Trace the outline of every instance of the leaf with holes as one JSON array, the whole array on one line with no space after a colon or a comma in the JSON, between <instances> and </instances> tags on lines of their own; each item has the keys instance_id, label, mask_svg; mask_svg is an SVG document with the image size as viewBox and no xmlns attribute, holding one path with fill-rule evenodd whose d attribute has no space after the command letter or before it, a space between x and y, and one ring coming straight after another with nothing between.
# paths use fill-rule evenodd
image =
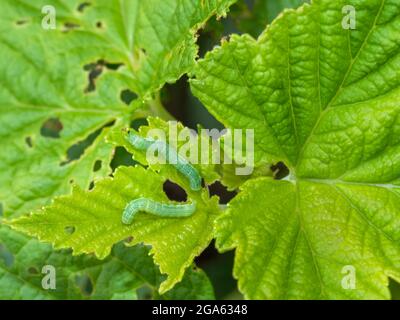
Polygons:
<instances>
[{"instance_id":1,"label":"leaf with holes","mask_svg":"<svg viewBox=\"0 0 400 320\"><path fill-rule=\"evenodd\" d=\"M102 299L134 299L141 298L142 289L148 287L150 295L156 298L165 299L213 299L214 297L211 285L206 276L200 269L196 270L189 268L182 282L165 295L160 296L155 291L163 278L149 255L149 250L144 246L126 247L123 242L116 245L108 258L102 261L90 256L73 257L66 250L60 251L54 251L51 246L26 237L0 224L0 299ZM47 266L54 267L54 279L55 289L45 290L42 286L42 281L47 273L42 273L43 268Z\"/></svg>"},{"instance_id":2,"label":"leaf with holes","mask_svg":"<svg viewBox=\"0 0 400 320\"><path fill-rule=\"evenodd\" d=\"M155 172L139 167L119 167L113 177L98 182L92 191L84 191L78 187L74 188L72 195L56 198L53 204L45 208L40 212L11 221L12 227L27 234L38 237L40 240L53 243L56 248L72 248L74 254L93 253L102 260L109 255L114 244L133 235L132 244L143 243L151 245L155 261L160 267L160 271L169 277L160 285L160 292L164 293L182 279L185 269L191 265L194 259L208 246L214 235L213 223L219 212L217 198L209 198L207 191L199 192L187 190L188 198L197 203L196 211L192 216L185 218L162 218L140 212L131 225L127 226L122 224L121 219L124 208L133 199L144 197L163 203L172 203L163 191L164 178Z\"/></svg>"},{"instance_id":3,"label":"leaf with holes","mask_svg":"<svg viewBox=\"0 0 400 320\"><path fill-rule=\"evenodd\" d=\"M218 248L223 251L236 248L234 275L239 279L240 290L249 298L303 298L307 299L376 298L389 298L388 276L400 282L400 120L400 2L393 0L316 0L310 5L305 5L297 10L287 10L274 21L257 40L246 35L233 37L200 61L191 81L193 92L223 124L229 127L255 129L256 163L275 164L282 161L291 172L282 180L267 178L251 179L242 185L240 194L229 204L229 210L216 222ZM356 29L352 29L349 19L351 10L355 10Z\"/></svg>"},{"instance_id":4,"label":"leaf with holes","mask_svg":"<svg viewBox=\"0 0 400 320\"><path fill-rule=\"evenodd\" d=\"M103 141L109 126L128 126L133 110L155 104L150 101L155 93L167 82L174 82L193 66L197 51L195 32L213 15L224 15L228 8L235 0L162 0L134 1L100 0L84 2L77 0L64 0L50 1L4 0L1 5L0 23L0 137L3 147L0 156L0 195L6 216L20 215L49 202L53 195L69 193L71 183L87 189L93 180L107 175L110 171L109 164L113 149ZM94 170L100 160L102 164L98 170ZM55 21L54 30L50 24Z\"/></svg>"}]
</instances>

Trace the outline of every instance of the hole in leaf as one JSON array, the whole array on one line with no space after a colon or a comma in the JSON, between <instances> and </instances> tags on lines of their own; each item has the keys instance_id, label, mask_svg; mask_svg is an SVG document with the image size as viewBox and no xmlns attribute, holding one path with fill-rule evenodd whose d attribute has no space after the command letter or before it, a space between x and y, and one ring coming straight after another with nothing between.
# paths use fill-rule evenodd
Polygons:
<instances>
[{"instance_id":1,"label":"hole in leaf","mask_svg":"<svg viewBox=\"0 0 400 320\"><path fill-rule=\"evenodd\" d=\"M103 26L102 22L101 21L97 21L99 22L96 22L96 27L98 28L102 28Z\"/></svg>"},{"instance_id":2,"label":"hole in leaf","mask_svg":"<svg viewBox=\"0 0 400 320\"><path fill-rule=\"evenodd\" d=\"M66 22L65 24L64 22L64 27L63 32L67 32L78 28L80 27L80 25L72 22Z\"/></svg>"},{"instance_id":3,"label":"hole in leaf","mask_svg":"<svg viewBox=\"0 0 400 320\"><path fill-rule=\"evenodd\" d=\"M120 98L125 104L129 106L132 101L138 98L137 94L128 89L124 89L126 90L121 91Z\"/></svg>"},{"instance_id":4,"label":"hole in leaf","mask_svg":"<svg viewBox=\"0 0 400 320\"><path fill-rule=\"evenodd\" d=\"M89 2L84 2L80 4L79 5L77 9L79 12L83 12L87 7L91 5L91 3Z\"/></svg>"},{"instance_id":5,"label":"hole in leaf","mask_svg":"<svg viewBox=\"0 0 400 320\"><path fill-rule=\"evenodd\" d=\"M131 235L130 237L126 238L124 242L127 244L129 244L133 241L133 237Z\"/></svg>"},{"instance_id":6,"label":"hole in leaf","mask_svg":"<svg viewBox=\"0 0 400 320\"><path fill-rule=\"evenodd\" d=\"M50 118L44 122L40 130L40 132L41 136L49 138L60 138L60 133L63 128L63 125L61 121L57 118Z\"/></svg>"},{"instance_id":7,"label":"hole in leaf","mask_svg":"<svg viewBox=\"0 0 400 320\"><path fill-rule=\"evenodd\" d=\"M3 260L5 265L5 266L9 268L13 266L14 262L14 255L9 251L5 245L1 244L0 245L0 260Z\"/></svg>"},{"instance_id":8,"label":"hole in leaf","mask_svg":"<svg viewBox=\"0 0 400 320\"><path fill-rule=\"evenodd\" d=\"M121 147L117 147L115 150L114 155L110 164L110 166L113 172L114 172L117 167L122 166L133 166L138 163L132 159L132 154L129 153L125 148Z\"/></svg>"},{"instance_id":9,"label":"hole in leaf","mask_svg":"<svg viewBox=\"0 0 400 320\"><path fill-rule=\"evenodd\" d=\"M16 25L20 26L24 25L28 23L28 20L18 20L17 22L16 20Z\"/></svg>"},{"instance_id":10,"label":"hole in leaf","mask_svg":"<svg viewBox=\"0 0 400 320\"><path fill-rule=\"evenodd\" d=\"M25 138L25 141L26 145L30 148L34 147L33 146L32 138L29 136Z\"/></svg>"},{"instance_id":11,"label":"hole in leaf","mask_svg":"<svg viewBox=\"0 0 400 320\"><path fill-rule=\"evenodd\" d=\"M88 76L88 85L85 89L84 92L86 93L95 91L96 87L96 80L102 73L104 69L104 68L115 71L119 69L123 64L124 63L111 63L106 61L102 59L101 59L94 63L91 63L87 64L82 68L89 73Z\"/></svg>"},{"instance_id":12,"label":"hole in leaf","mask_svg":"<svg viewBox=\"0 0 400 320\"><path fill-rule=\"evenodd\" d=\"M138 118L134 120L130 123L130 127L136 130L137 131L138 131L140 127L145 126L149 125L148 124L148 122L146 118Z\"/></svg>"},{"instance_id":13,"label":"hole in leaf","mask_svg":"<svg viewBox=\"0 0 400 320\"><path fill-rule=\"evenodd\" d=\"M73 226L68 226L64 228L65 233L70 234L68 235L72 235L76 230L77 229Z\"/></svg>"},{"instance_id":14,"label":"hole in leaf","mask_svg":"<svg viewBox=\"0 0 400 320\"><path fill-rule=\"evenodd\" d=\"M277 164L273 165L270 167L273 173L274 179L279 180L283 179L284 178L289 175L290 172L287 166L282 162L278 162Z\"/></svg>"},{"instance_id":15,"label":"hole in leaf","mask_svg":"<svg viewBox=\"0 0 400 320\"><path fill-rule=\"evenodd\" d=\"M38 274L39 274L39 272L37 268L33 266L32 266L28 268L28 272L33 275Z\"/></svg>"},{"instance_id":16,"label":"hole in leaf","mask_svg":"<svg viewBox=\"0 0 400 320\"><path fill-rule=\"evenodd\" d=\"M100 60L104 65L107 69L115 71L119 69L122 65L123 67L123 63L110 63L103 60Z\"/></svg>"},{"instance_id":17,"label":"hole in leaf","mask_svg":"<svg viewBox=\"0 0 400 320\"><path fill-rule=\"evenodd\" d=\"M187 200L187 194L185 190L177 184L174 183L169 180L166 180L163 185L163 189L168 198L171 200L179 202L186 202Z\"/></svg>"},{"instance_id":18,"label":"hole in leaf","mask_svg":"<svg viewBox=\"0 0 400 320\"><path fill-rule=\"evenodd\" d=\"M92 190L93 189L95 185L94 181L91 181L89 185L89 188L87 189Z\"/></svg>"},{"instance_id":19,"label":"hole in leaf","mask_svg":"<svg viewBox=\"0 0 400 320\"><path fill-rule=\"evenodd\" d=\"M87 87L85 88L84 92L86 93L90 92L95 91L96 87L95 80L100 76L103 71L103 66L96 64L87 64L89 65L85 65L84 68L85 71L89 71L88 79L89 83Z\"/></svg>"},{"instance_id":20,"label":"hole in leaf","mask_svg":"<svg viewBox=\"0 0 400 320\"><path fill-rule=\"evenodd\" d=\"M102 130L106 127L108 127L112 126L115 122L116 121L111 121L111 122L107 124L101 128L95 131L88 135L85 139L78 142L70 147L67 151L67 159L60 162L60 166L64 166L72 162L73 161L80 159L80 158L88 147L93 144L93 143L100 134Z\"/></svg>"},{"instance_id":21,"label":"hole in leaf","mask_svg":"<svg viewBox=\"0 0 400 320\"><path fill-rule=\"evenodd\" d=\"M217 181L216 182L208 186L210 195L210 197L216 194L219 198L219 203L222 204L226 204L230 202L237 194L237 192L235 191L228 191L227 187L222 184L221 182Z\"/></svg>"},{"instance_id":22,"label":"hole in leaf","mask_svg":"<svg viewBox=\"0 0 400 320\"><path fill-rule=\"evenodd\" d=\"M92 281L88 275L84 274L85 275L77 275L75 278L75 283L76 285L80 290L83 296L90 297L93 292L93 285Z\"/></svg>"},{"instance_id":23,"label":"hole in leaf","mask_svg":"<svg viewBox=\"0 0 400 320\"><path fill-rule=\"evenodd\" d=\"M100 170L102 166L102 162L101 160L97 160L94 164L93 169L94 172L96 172Z\"/></svg>"}]
</instances>

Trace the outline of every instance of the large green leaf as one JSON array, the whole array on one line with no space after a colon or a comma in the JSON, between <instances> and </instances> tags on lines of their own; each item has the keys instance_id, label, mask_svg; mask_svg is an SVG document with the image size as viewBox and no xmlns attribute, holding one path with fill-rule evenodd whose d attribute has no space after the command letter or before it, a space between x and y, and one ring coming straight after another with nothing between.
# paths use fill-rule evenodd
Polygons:
<instances>
[{"instance_id":1,"label":"large green leaf","mask_svg":"<svg viewBox=\"0 0 400 320\"><path fill-rule=\"evenodd\" d=\"M389 298L388 276L400 281L400 181L400 3L396 0L316 0L310 5L304 5L300 9L286 11L276 19L256 41L248 35L236 36L206 56L198 65L192 84L193 92L226 127L255 129L256 161L260 163L285 162L291 173L282 181L265 178L252 179L245 183L240 194L229 206L229 210L216 222L218 246L222 250L237 248L234 274L239 280L240 289L249 298ZM343 8L347 4L356 8L356 30L349 30L342 28ZM355 270L356 288L342 286L347 270Z\"/></svg>"},{"instance_id":2,"label":"large green leaf","mask_svg":"<svg viewBox=\"0 0 400 320\"><path fill-rule=\"evenodd\" d=\"M50 3L44 0L27 1L2 0L0 15L0 138L3 144L0 156L0 198L6 215L25 213L48 202L54 195L68 193L71 181L86 189L94 179L105 176L108 172L112 148L104 143L105 128L97 138L100 129L116 120L116 126L128 124L133 110L139 107L167 82L173 82L190 69L194 63L197 52L195 33L211 15L223 15L234 0L160 0L139 1L101 0L86 2L75 0L56 0L50 2L56 11L56 30L46 30L42 28L42 8ZM80 156L71 157L70 147L88 137L95 142ZM44 124L49 124L48 120L58 120L57 125L63 127L57 139L41 133ZM139 96L129 107L120 99L130 93L126 89L131 90L130 97ZM102 160L101 169L93 173L94 164Z\"/></svg>"},{"instance_id":3,"label":"large green leaf","mask_svg":"<svg viewBox=\"0 0 400 320\"><path fill-rule=\"evenodd\" d=\"M121 219L122 213L127 203L136 198L145 197L164 203L171 202L163 190L164 178L155 172L138 167L119 167L113 177L98 182L92 191L84 191L78 187L74 188L72 195L56 198L52 205L48 206L38 213L22 217L12 222L13 227L30 235L37 236L40 240L53 243L56 248L72 248L74 254L93 253L100 258L105 258L110 254L112 245L133 235L132 244L143 243L153 246L151 252L162 273L166 273L169 277L160 286L161 293L171 289L173 285L182 279L185 269L191 265L194 258L198 255L207 247L214 235L213 223L219 212L217 198L209 198L207 191L199 192L187 191L189 201L197 201L196 213L187 218L162 218L143 213L138 215L130 226L122 225Z\"/></svg>"},{"instance_id":4,"label":"large green leaf","mask_svg":"<svg viewBox=\"0 0 400 320\"><path fill-rule=\"evenodd\" d=\"M54 251L51 245L40 243L36 240L28 238L4 226L0 226L0 299L136 299L138 290L145 285L150 287L153 291L157 289L163 278L149 255L149 250L145 247L140 245L132 247L126 247L123 242L116 245L107 259L101 261L91 256L72 257L66 250L60 251ZM190 268L180 284L163 296L158 296L157 292L153 292L156 298L167 299L210 299L214 298L211 285L204 273L200 270L194 270ZM42 273L42 267L52 265L55 269L55 279L56 289L43 290L42 279L46 275Z\"/></svg>"}]
</instances>

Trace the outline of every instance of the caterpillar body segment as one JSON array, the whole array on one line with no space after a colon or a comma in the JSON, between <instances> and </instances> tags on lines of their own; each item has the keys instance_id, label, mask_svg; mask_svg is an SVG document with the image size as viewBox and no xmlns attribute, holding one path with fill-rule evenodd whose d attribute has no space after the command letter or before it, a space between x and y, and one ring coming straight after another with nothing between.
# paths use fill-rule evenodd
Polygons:
<instances>
[{"instance_id":1,"label":"caterpillar body segment","mask_svg":"<svg viewBox=\"0 0 400 320\"><path fill-rule=\"evenodd\" d=\"M128 203L124 210L122 217L122 223L127 225L131 224L134 218L138 212L147 212L147 213L162 217L189 217L195 212L196 208L196 203L194 200L192 203L184 204L165 204L149 199L143 197L134 200Z\"/></svg>"},{"instance_id":2,"label":"caterpillar body segment","mask_svg":"<svg viewBox=\"0 0 400 320\"><path fill-rule=\"evenodd\" d=\"M199 191L202 186L201 184L202 180L200 175L197 169L188 161L183 157L178 154L176 150L163 141L161 141L145 138L131 132L130 131L127 137L128 142L132 144L136 149L145 151L154 144L157 144L158 151L163 158L166 159L167 163L172 165L182 174L189 180L190 188L194 191Z\"/></svg>"}]
</instances>

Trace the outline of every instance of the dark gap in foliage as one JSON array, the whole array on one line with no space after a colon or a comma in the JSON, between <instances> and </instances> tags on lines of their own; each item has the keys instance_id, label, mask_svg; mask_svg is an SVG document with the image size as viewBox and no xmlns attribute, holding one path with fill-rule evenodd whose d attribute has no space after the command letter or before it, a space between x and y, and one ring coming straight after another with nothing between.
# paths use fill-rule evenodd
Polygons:
<instances>
[{"instance_id":1,"label":"dark gap in foliage","mask_svg":"<svg viewBox=\"0 0 400 320\"><path fill-rule=\"evenodd\" d=\"M111 63L104 60L100 58L97 62L84 65L83 69L88 72L88 84L84 91L86 93L92 92L96 90L96 82L97 78L101 75L105 68L114 71L118 70L123 64L124 63Z\"/></svg>"},{"instance_id":2,"label":"dark gap in foliage","mask_svg":"<svg viewBox=\"0 0 400 320\"><path fill-rule=\"evenodd\" d=\"M89 186L88 190L92 190L93 189L95 185L94 181L91 181L89 185Z\"/></svg>"},{"instance_id":3,"label":"dark gap in foliage","mask_svg":"<svg viewBox=\"0 0 400 320\"><path fill-rule=\"evenodd\" d=\"M215 128L220 130L225 127L213 117L203 105L191 92L187 75L183 75L175 84L166 84L161 91L161 100L163 105L169 113L175 117L179 121L183 123L187 127L197 130L197 126L199 125L204 128L209 129Z\"/></svg>"},{"instance_id":4,"label":"dark gap in foliage","mask_svg":"<svg viewBox=\"0 0 400 320\"><path fill-rule=\"evenodd\" d=\"M72 30L80 28L80 25L75 23L69 22L67 22L63 24L64 28L62 31L63 32L68 32Z\"/></svg>"},{"instance_id":5,"label":"dark gap in foliage","mask_svg":"<svg viewBox=\"0 0 400 320\"><path fill-rule=\"evenodd\" d=\"M104 60L99 60L98 63L103 64L105 68L106 68L110 70L116 71L117 70L124 65L122 64L124 63L111 63Z\"/></svg>"},{"instance_id":6,"label":"dark gap in foliage","mask_svg":"<svg viewBox=\"0 0 400 320\"><path fill-rule=\"evenodd\" d=\"M3 209L3 205L0 201L0 217L4 216L3 215L4 207Z\"/></svg>"},{"instance_id":7,"label":"dark gap in foliage","mask_svg":"<svg viewBox=\"0 0 400 320\"><path fill-rule=\"evenodd\" d=\"M140 287L136 290L136 295L137 293L138 300L152 300L153 298L154 293L152 288L151 287L147 285L142 285L144 286Z\"/></svg>"},{"instance_id":8,"label":"dark gap in foliage","mask_svg":"<svg viewBox=\"0 0 400 320\"><path fill-rule=\"evenodd\" d=\"M95 83L96 79L100 76L103 71L103 66L96 64L89 64L84 66L84 70L89 72L88 77L89 84L88 85L85 89L84 92L86 93L95 91L96 87Z\"/></svg>"},{"instance_id":9,"label":"dark gap in foliage","mask_svg":"<svg viewBox=\"0 0 400 320\"><path fill-rule=\"evenodd\" d=\"M16 25L20 26L24 25L28 23L28 20L17 20L16 23Z\"/></svg>"},{"instance_id":10,"label":"dark gap in foliage","mask_svg":"<svg viewBox=\"0 0 400 320\"><path fill-rule=\"evenodd\" d=\"M137 94L136 94L132 91L128 89L125 89L121 91L120 98L122 102L129 106L131 102L137 99L138 98Z\"/></svg>"},{"instance_id":11,"label":"dark gap in foliage","mask_svg":"<svg viewBox=\"0 0 400 320\"><path fill-rule=\"evenodd\" d=\"M146 118L138 118L134 120L130 123L130 127L137 131L138 131L141 126L147 126L148 124L148 122Z\"/></svg>"},{"instance_id":12,"label":"dark gap in foliage","mask_svg":"<svg viewBox=\"0 0 400 320\"><path fill-rule=\"evenodd\" d=\"M228 188L221 183L220 181L216 181L216 182L208 186L209 190L210 196L217 195L219 198L219 203L222 204L226 204L230 202L237 194L237 191L228 191Z\"/></svg>"},{"instance_id":13,"label":"dark gap in foliage","mask_svg":"<svg viewBox=\"0 0 400 320\"><path fill-rule=\"evenodd\" d=\"M186 93L188 86L188 79L186 75L183 75L177 82L173 84L166 84L163 88L160 93L161 100L163 105L168 112L179 121L186 125L185 121L184 114L185 113L184 108L187 104L187 97Z\"/></svg>"},{"instance_id":14,"label":"dark gap in foliage","mask_svg":"<svg viewBox=\"0 0 400 320\"><path fill-rule=\"evenodd\" d=\"M207 52L211 51L215 47L220 45L222 41L227 41L230 34L236 33L240 33L235 24L235 23L230 14L225 18L221 19L216 17L215 16L208 20L206 24L203 28L198 31L197 38L197 44L199 48L199 58L203 58Z\"/></svg>"},{"instance_id":15,"label":"dark gap in foliage","mask_svg":"<svg viewBox=\"0 0 400 320\"><path fill-rule=\"evenodd\" d=\"M76 231L76 228L73 226L68 226L64 228L65 233L71 235Z\"/></svg>"},{"instance_id":16,"label":"dark gap in foliage","mask_svg":"<svg viewBox=\"0 0 400 320\"><path fill-rule=\"evenodd\" d=\"M67 151L67 159L60 162L60 166L64 166L72 162L73 161L80 159L80 158L84 153L87 148L93 144L93 143L100 134L104 128L109 127L114 125L115 121L112 121L88 135L85 139L78 142L70 147Z\"/></svg>"},{"instance_id":17,"label":"dark gap in foliage","mask_svg":"<svg viewBox=\"0 0 400 320\"><path fill-rule=\"evenodd\" d=\"M97 21L99 22L96 22L96 27L100 29L104 26L103 25L101 21Z\"/></svg>"},{"instance_id":18,"label":"dark gap in foliage","mask_svg":"<svg viewBox=\"0 0 400 320\"><path fill-rule=\"evenodd\" d=\"M0 259L4 261L4 263L7 268L11 268L13 266L14 262L14 256L8 249L5 245L0 243Z\"/></svg>"},{"instance_id":19,"label":"dark gap in foliage","mask_svg":"<svg viewBox=\"0 0 400 320\"><path fill-rule=\"evenodd\" d=\"M75 278L75 283L76 285L80 290L83 296L88 297L89 297L92 295L93 291L93 284L91 278L87 275L85 274L81 274L83 275L77 275Z\"/></svg>"},{"instance_id":20,"label":"dark gap in foliage","mask_svg":"<svg viewBox=\"0 0 400 320\"><path fill-rule=\"evenodd\" d=\"M32 266L28 268L28 273L32 274L33 275L39 274L39 273L38 269L34 266Z\"/></svg>"},{"instance_id":21,"label":"dark gap in foliage","mask_svg":"<svg viewBox=\"0 0 400 320\"><path fill-rule=\"evenodd\" d=\"M132 159L132 154L129 153L125 148L121 147L116 147L118 148L115 148L113 157L111 161L110 166L113 172L120 166L133 166L138 163Z\"/></svg>"},{"instance_id":22,"label":"dark gap in foliage","mask_svg":"<svg viewBox=\"0 0 400 320\"><path fill-rule=\"evenodd\" d=\"M93 171L95 172L99 171L102 167L102 160L96 160L93 167Z\"/></svg>"},{"instance_id":23,"label":"dark gap in foliage","mask_svg":"<svg viewBox=\"0 0 400 320\"><path fill-rule=\"evenodd\" d=\"M77 9L79 12L83 12L86 8L90 6L92 4L89 2L84 2L80 4L79 5Z\"/></svg>"},{"instance_id":24,"label":"dark gap in foliage","mask_svg":"<svg viewBox=\"0 0 400 320\"><path fill-rule=\"evenodd\" d=\"M163 190L164 192L170 200L180 202L186 202L188 197L186 192L182 187L175 183L169 180L166 180L163 185Z\"/></svg>"},{"instance_id":25,"label":"dark gap in foliage","mask_svg":"<svg viewBox=\"0 0 400 320\"><path fill-rule=\"evenodd\" d=\"M392 300L400 300L400 283L395 280L391 278L389 278L389 288L391 295Z\"/></svg>"},{"instance_id":26,"label":"dark gap in foliage","mask_svg":"<svg viewBox=\"0 0 400 320\"><path fill-rule=\"evenodd\" d=\"M43 123L41 128L40 131L41 136L48 138L60 138L60 133L63 128L63 125L61 121L57 118L49 118Z\"/></svg>"},{"instance_id":27,"label":"dark gap in foliage","mask_svg":"<svg viewBox=\"0 0 400 320\"><path fill-rule=\"evenodd\" d=\"M70 179L69 182L71 184L73 184L75 182L74 179Z\"/></svg>"},{"instance_id":28,"label":"dark gap in foliage","mask_svg":"<svg viewBox=\"0 0 400 320\"><path fill-rule=\"evenodd\" d=\"M31 148L33 147L33 142L31 137L29 136L25 138L25 142L28 147Z\"/></svg>"},{"instance_id":29,"label":"dark gap in foliage","mask_svg":"<svg viewBox=\"0 0 400 320\"><path fill-rule=\"evenodd\" d=\"M234 292L237 292L237 281L233 278L232 274L234 258L234 251L230 251L226 253L221 254L216 250L215 245L214 239L209 246L195 259L195 264L205 272L212 283L217 300L226 298ZM236 299L242 298L238 293Z\"/></svg>"},{"instance_id":30,"label":"dark gap in foliage","mask_svg":"<svg viewBox=\"0 0 400 320\"><path fill-rule=\"evenodd\" d=\"M270 167L272 172L273 172L273 176L275 180L280 180L284 178L289 175L290 172L287 166L282 162L278 162L278 163L273 165Z\"/></svg>"}]
</instances>

